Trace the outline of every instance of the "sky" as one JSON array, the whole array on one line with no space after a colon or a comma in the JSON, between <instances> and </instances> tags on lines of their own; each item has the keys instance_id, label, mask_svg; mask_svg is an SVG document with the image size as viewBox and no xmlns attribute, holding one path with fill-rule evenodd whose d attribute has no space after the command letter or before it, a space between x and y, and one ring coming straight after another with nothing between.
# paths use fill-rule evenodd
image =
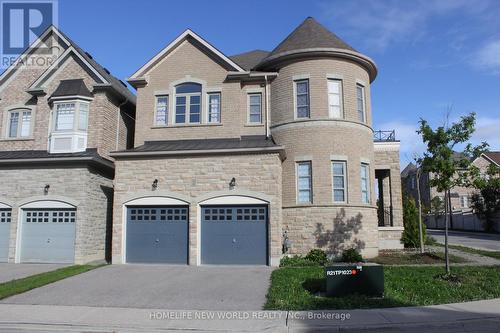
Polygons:
<instances>
[{"instance_id":1,"label":"sky","mask_svg":"<svg viewBox=\"0 0 500 333\"><path fill-rule=\"evenodd\" d=\"M219 0L201 1L119 0L59 0L59 27L77 43L118 78L126 79L188 27L227 55L231 55L255 49L271 50L308 16L312 16L360 52L372 58L377 64L380 73L372 85L373 129L390 130L395 129L397 139L401 140L401 164L405 165L425 148L416 132L420 118L428 120L434 127L443 125L447 114L452 122L473 111L477 114L477 129L473 139L473 143L488 142L491 150L500 150L500 0L318 0L314 1L278 0L227 1Z\"/></svg>"}]
</instances>

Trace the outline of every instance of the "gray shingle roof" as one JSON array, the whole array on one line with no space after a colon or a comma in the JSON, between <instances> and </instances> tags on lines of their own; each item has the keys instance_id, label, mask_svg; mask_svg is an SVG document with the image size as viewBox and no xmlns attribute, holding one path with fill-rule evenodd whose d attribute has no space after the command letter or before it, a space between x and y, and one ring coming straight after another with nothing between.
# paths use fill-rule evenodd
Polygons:
<instances>
[{"instance_id":1,"label":"gray shingle roof","mask_svg":"<svg viewBox=\"0 0 500 333\"><path fill-rule=\"evenodd\" d=\"M78 160L94 162L109 168L114 168L113 162L99 155L96 148L89 148L84 151L73 153L50 153L46 150L28 150L6 151L0 151L0 164L24 164L29 161L35 163L46 163L50 162L59 163L69 159L76 163Z\"/></svg>"},{"instance_id":2,"label":"gray shingle roof","mask_svg":"<svg viewBox=\"0 0 500 333\"><path fill-rule=\"evenodd\" d=\"M68 40L68 41L83 58L92 65L98 73L102 76L110 83L114 90L124 97L128 99L132 104L136 105L136 97L127 87L123 82L115 77L106 69L94 60L92 56L81 48L65 34L62 31L58 30L61 35Z\"/></svg>"},{"instance_id":3,"label":"gray shingle roof","mask_svg":"<svg viewBox=\"0 0 500 333\"><path fill-rule=\"evenodd\" d=\"M325 48L329 48L344 49L357 52L357 51L319 23L313 17L308 17L277 46L267 57L271 57L281 53L304 49Z\"/></svg>"},{"instance_id":4,"label":"gray shingle roof","mask_svg":"<svg viewBox=\"0 0 500 333\"><path fill-rule=\"evenodd\" d=\"M497 164L500 165L500 151L492 151L488 152L485 152L484 155L486 155L486 156Z\"/></svg>"},{"instance_id":5,"label":"gray shingle roof","mask_svg":"<svg viewBox=\"0 0 500 333\"><path fill-rule=\"evenodd\" d=\"M52 97L73 96L77 96L92 97L91 93L84 83L83 79L71 79L69 80L61 80L59 85L51 96Z\"/></svg>"},{"instance_id":6,"label":"gray shingle roof","mask_svg":"<svg viewBox=\"0 0 500 333\"><path fill-rule=\"evenodd\" d=\"M143 145L127 151L130 152L143 152L166 151L178 151L201 150L239 149L254 148L266 148L279 147L272 138L268 139L264 136L243 136L239 138L201 139L181 140L157 141L146 141Z\"/></svg>"},{"instance_id":7,"label":"gray shingle roof","mask_svg":"<svg viewBox=\"0 0 500 333\"><path fill-rule=\"evenodd\" d=\"M228 57L236 63L245 70L250 71L266 57L269 55L270 51L258 50L251 50L253 51L246 52Z\"/></svg>"}]
</instances>

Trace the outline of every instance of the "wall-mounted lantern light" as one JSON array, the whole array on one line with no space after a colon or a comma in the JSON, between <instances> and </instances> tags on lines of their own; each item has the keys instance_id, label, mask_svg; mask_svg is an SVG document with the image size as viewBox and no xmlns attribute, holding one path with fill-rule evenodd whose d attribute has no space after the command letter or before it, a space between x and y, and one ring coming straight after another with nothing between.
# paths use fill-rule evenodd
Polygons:
<instances>
[{"instance_id":1,"label":"wall-mounted lantern light","mask_svg":"<svg viewBox=\"0 0 500 333\"><path fill-rule=\"evenodd\" d=\"M49 191L50 187L49 183L48 185L47 183L44 188L44 194L47 195Z\"/></svg>"},{"instance_id":2,"label":"wall-mounted lantern light","mask_svg":"<svg viewBox=\"0 0 500 333\"><path fill-rule=\"evenodd\" d=\"M230 190L234 189L236 185L236 179L233 177L230 182L229 185Z\"/></svg>"},{"instance_id":3,"label":"wall-mounted lantern light","mask_svg":"<svg viewBox=\"0 0 500 333\"><path fill-rule=\"evenodd\" d=\"M155 191L157 189L158 185L158 179L154 179L153 183L152 184L152 191Z\"/></svg>"}]
</instances>

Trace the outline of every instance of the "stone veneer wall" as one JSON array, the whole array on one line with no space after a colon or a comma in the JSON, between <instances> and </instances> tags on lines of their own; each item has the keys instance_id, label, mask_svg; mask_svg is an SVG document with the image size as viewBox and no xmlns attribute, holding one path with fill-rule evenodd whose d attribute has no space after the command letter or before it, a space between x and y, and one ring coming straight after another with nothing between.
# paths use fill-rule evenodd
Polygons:
<instances>
[{"instance_id":1,"label":"stone veneer wall","mask_svg":"<svg viewBox=\"0 0 500 333\"><path fill-rule=\"evenodd\" d=\"M14 262L16 254L16 240L19 215L19 202L30 199L37 200L55 200L77 202L76 236L75 243L75 263L81 264L97 260L104 260L104 252L106 221L106 199L102 188L112 188L112 180L86 167L63 167L49 166L47 167L13 168L1 167L0 172L0 200L5 199L13 204L12 210L9 257L9 262ZM44 188L46 184L50 185L49 194L44 196Z\"/></svg>"},{"instance_id":2,"label":"stone veneer wall","mask_svg":"<svg viewBox=\"0 0 500 333\"><path fill-rule=\"evenodd\" d=\"M403 229L402 185L401 184L400 169L399 142L374 142L375 152L375 169L390 170L390 191L392 200L393 226L378 227L379 241L379 249L389 249L402 248L403 246L400 241L402 235ZM385 181L384 186L389 185L389 181ZM388 189L384 189L385 193Z\"/></svg>"},{"instance_id":3,"label":"stone veneer wall","mask_svg":"<svg viewBox=\"0 0 500 333\"><path fill-rule=\"evenodd\" d=\"M136 159L132 160L116 159L113 229L113 263L122 263L122 236L124 218L123 213L124 203L135 198L154 196L163 196L176 198L189 202L189 264L196 265L199 251L198 236L199 231L198 218L198 203L201 197L206 199L223 195L253 195L265 197L269 203L270 214L269 241L270 264L276 265L281 255L281 219L281 160L277 153L267 154L208 156ZM229 182L234 176L236 180L236 187L233 191L228 189ZM154 179L158 179L158 189L153 192L151 187Z\"/></svg>"}]
</instances>

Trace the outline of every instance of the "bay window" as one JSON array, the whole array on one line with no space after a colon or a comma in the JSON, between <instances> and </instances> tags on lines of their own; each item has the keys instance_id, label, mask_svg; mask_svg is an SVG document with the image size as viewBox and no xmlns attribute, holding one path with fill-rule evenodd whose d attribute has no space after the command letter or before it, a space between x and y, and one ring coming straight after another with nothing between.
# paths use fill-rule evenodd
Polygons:
<instances>
[{"instance_id":1,"label":"bay window","mask_svg":"<svg viewBox=\"0 0 500 333\"><path fill-rule=\"evenodd\" d=\"M49 152L54 153L85 151L87 144L87 139L88 121L90 109L89 101L85 100L76 99L74 100L60 100L54 101L53 108L53 122L50 138L50 143Z\"/></svg>"}]
</instances>

